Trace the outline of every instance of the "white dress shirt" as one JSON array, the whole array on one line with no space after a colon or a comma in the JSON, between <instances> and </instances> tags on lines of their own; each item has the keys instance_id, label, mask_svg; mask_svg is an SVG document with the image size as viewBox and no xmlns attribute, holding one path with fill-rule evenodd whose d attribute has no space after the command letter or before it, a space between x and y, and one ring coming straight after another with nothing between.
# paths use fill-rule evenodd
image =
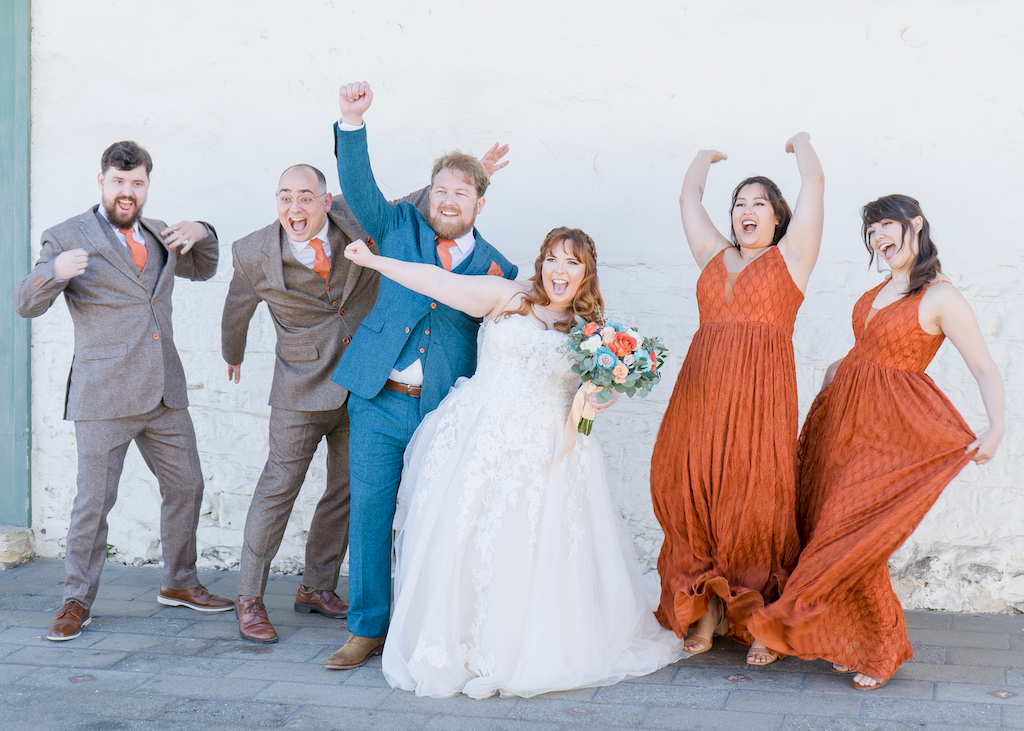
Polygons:
<instances>
[{"instance_id":1,"label":"white dress shirt","mask_svg":"<svg viewBox=\"0 0 1024 731\"><path fill-rule=\"evenodd\" d=\"M289 237L289 240L293 254L298 261L311 270L313 270L315 261L316 251L310 244L309 241L297 242ZM331 249L328 238L329 220L328 220L318 234L310 239L315 238L319 238L325 255L329 262L331 261Z\"/></svg>"}]
</instances>

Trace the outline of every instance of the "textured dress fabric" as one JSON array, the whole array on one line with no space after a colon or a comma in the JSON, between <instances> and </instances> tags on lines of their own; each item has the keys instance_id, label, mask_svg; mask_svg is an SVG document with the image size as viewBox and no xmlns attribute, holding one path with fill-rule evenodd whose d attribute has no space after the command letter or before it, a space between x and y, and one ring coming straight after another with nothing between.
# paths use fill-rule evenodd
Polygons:
<instances>
[{"instance_id":1,"label":"textured dress fabric","mask_svg":"<svg viewBox=\"0 0 1024 731\"><path fill-rule=\"evenodd\" d=\"M792 334L797 311L803 299L777 246L770 248L731 279L720 253L707 264L696 285L701 322L684 362L659 431L652 459L651 486L654 511L666 535L657 565L663 586L657 619L680 636L705 613L712 595L723 599L732 637L749 645L753 641L746 624L754 610L777 598L799 553L795 498L798 408Z\"/></svg>"},{"instance_id":2,"label":"textured dress fabric","mask_svg":"<svg viewBox=\"0 0 1024 731\"><path fill-rule=\"evenodd\" d=\"M634 549L608 492L600 447L594 438L579 434L576 446L553 472L552 463L562 450L562 435L571 400L580 382L560 348L567 336L538 328L527 317L512 315L481 327L477 373L470 379L461 379L442 404L423 421L408 447L395 524L397 561L394 612L384 648L383 671L391 686L438 698L461 693L477 698L499 694L525 697L552 691L609 684L653 671L682 657L680 641L656 622Z\"/></svg>"},{"instance_id":3,"label":"textured dress fabric","mask_svg":"<svg viewBox=\"0 0 1024 731\"><path fill-rule=\"evenodd\" d=\"M799 524L805 547L780 600L757 614L752 622L754 635L772 649L807 658L820 657L878 678L888 678L913 655L900 604L892 589L886 562L892 553L908 538L945 487L970 459L964 448L976 438L958 412L924 372L943 341L943 336L926 333L919 324L918 307L924 292L898 300L877 311L871 305L884 282L860 298L852 313L856 344L842 362L831 384L817 396L809 412L800 439Z\"/></svg>"}]
</instances>

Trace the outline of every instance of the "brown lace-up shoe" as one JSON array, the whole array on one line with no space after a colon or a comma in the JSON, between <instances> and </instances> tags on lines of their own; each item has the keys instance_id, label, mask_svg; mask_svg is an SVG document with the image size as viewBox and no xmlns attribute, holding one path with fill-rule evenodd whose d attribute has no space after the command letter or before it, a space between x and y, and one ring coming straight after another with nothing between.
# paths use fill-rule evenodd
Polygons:
<instances>
[{"instance_id":1,"label":"brown lace-up shoe","mask_svg":"<svg viewBox=\"0 0 1024 731\"><path fill-rule=\"evenodd\" d=\"M343 618L347 616L348 606L334 591L307 589L304 585L300 585L296 595L294 606L295 611L305 613L315 612L329 618Z\"/></svg>"},{"instance_id":2,"label":"brown lace-up shoe","mask_svg":"<svg viewBox=\"0 0 1024 731\"><path fill-rule=\"evenodd\" d=\"M252 642L267 644L278 642L278 635L269 621L267 613L261 597L239 597L235 607L239 620L239 632L243 639Z\"/></svg>"},{"instance_id":3,"label":"brown lace-up shoe","mask_svg":"<svg viewBox=\"0 0 1024 731\"><path fill-rule=\"evenodd\" d=\"M54 641L64 641L73 639L79 636L83 627L91 624L91 617L88 609L75 600L68 600L63 606L52 624L46 639Z\"/></svg>"},{"instance_id":4,"label":"brown lace-up shoe","mask_svg":"<svg viewBox=\"0 0 1024 731\"><path fill-rule=\"evenodd\" d=\"M363 666L371 656L382 655L385 637L370 638L357 636L353 634L344 645L330 656L326 662L326 668L332 670L348 670Z\"/></svg>"},{"instance_id":5,"label":"brown lace-up shoe","mask_svg":"<svg viewBox=\"0 0 1024 731\"><path fill-rule=\"evenodd\" d=\"M158 597L158 603L169 606L182 606L203 612L217 612L230 611L234 605L230 599L211 594L201 583L192 589L184 590L174 590L161 587Z\"/></svg>"}]
</instances>

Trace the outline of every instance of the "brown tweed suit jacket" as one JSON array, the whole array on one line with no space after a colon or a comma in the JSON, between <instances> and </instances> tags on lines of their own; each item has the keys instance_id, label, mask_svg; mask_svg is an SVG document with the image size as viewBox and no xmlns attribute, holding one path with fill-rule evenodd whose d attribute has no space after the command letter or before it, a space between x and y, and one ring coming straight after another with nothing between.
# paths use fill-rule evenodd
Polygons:
<instances>
[{"instance_id":1,"label":"brown tweed suit jacket","mask_svg":"<svg viewBox=\"0 0 1024 731\"><path fill-rule=\"evenodd\" d=\"M212 234L195 243L188 253L180 254L166 247L158 233L167 227L161 220L140 218L150 253L159 245L166 253L166 262L160 270L156 282L147 281L125 255L114 247L120 245L106 224L97 219L96 206L43 232L41 254L31 273L15 288L14 303L17 313L25 318L42 315L63 291L74 325L74 356L69 376L65 410L66 420L95 420L119 418L148 413L162 401L170 408L188 407L185 375L174 344L172 324L172 294L175 276L204 281L216 274L219 251L215 230L207 224ZM85 273L68 280L57 280L53 273L53 262L62 252L83 247L90 256Z\"/></svg>"},{"instance_id":2,"label":"brown tweed suit jacket","mask_svg":"<svg viewBox=\"0 0 1024 731\"><path fill-rule=\"evenodd\" d=\"M379 279L377 271L359 267L344 258L344 248L355 239L367 240L367 236L341 197L337 195L329 213L329 238L332 268L325 284L316 276L308 277L309 287L286 287L283 272L283 252L290 244L283 228L277 221L235 242L232 246L234 273L224 307L222 322L222 354L227 364L236 365L243 361L249 323L259 302L266 302L276 330L277 339L275 368L269 403L273 407L299 411L324 411L340 408L345 402L348 392L330 380L348 343L375 302ZM405 199L421 208L426 205L428 190L423 188Z\"/></svg>"}]
</instances>

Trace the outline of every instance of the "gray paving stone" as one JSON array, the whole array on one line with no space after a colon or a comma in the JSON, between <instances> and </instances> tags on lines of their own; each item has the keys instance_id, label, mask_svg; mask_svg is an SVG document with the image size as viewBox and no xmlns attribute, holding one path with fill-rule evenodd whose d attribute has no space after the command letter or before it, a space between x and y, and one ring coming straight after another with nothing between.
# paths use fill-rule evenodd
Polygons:
<instances>
[{"instance_id":1,"label":"gray paving stone","mask_svg":"<svg viewBox=\"0 0 1024 731\"><path fill-rule=\"evenodd\" d=\"M872 697L882 696L887 697L921 699L933 699L935 690L935 683L927 681L894 679L881 688L871 691ZM864 691L859 691L853 687L853 675L841 675L833 673L827 675L808 675L804 688L806 692L829 693L843 693L863 695Z\"/></svg>"},{"instance_id":2,"label":"gray paving stone","mask_svg":"<svg viewBox=\"0 0 1024 731\"><path fill-rule=\"evenodd\" d=\"M126 652L100 651L84 647L80 649L65 647L65 643L59 644L48 641L40 646L26 647L8 656L4 661L26 664L65 667L96 668L109 668L127 656Z\"/></svg>"},{"instance_id":3,"label":"gray paving stone","mask_svg":"<svg viewBox=\"0 0 1024 731\"><path fill-rule=\"evenodd\" d=\"M907 628L938 629L950 629L952 621L956 614L943 611L915 610L905 611L905 619Z\"/></svg>"},{"instance_id":4,"label":"gray paving stone","mask_svg":"<svg viewBox=\"0 0 1024 731\"><path fill-rule=\"evenodd\" d=\"M786 717L783 727L784 731L922 731L923 723L904 721L893 721L858 719L824 719L819 716L791 716Z\"/></svg>"},{"instance_id":5,"label":"gray paving stone","mask_svg":"<svg viewBox=\"0 0 1024 731\"><path fill-rule=\"evenodd\" d=\"M56 613L62 605L61 597L46 595L13 594L3 593L0 597L0 609L9 610L38 611Z\"/></svg>"},{"instance_id":6,"label":"gray paving stone","mask_svg":"<svg viewBox=\"0 0 1024 731\"><path fill-rule=\"evenodd\" d=\"M426 714L408 713L349 708L305 707L294 715L283 728L320 730L371 731L413 731L425 728L428 718ZM461 726L458 719L444 719L446 731L457 731L462 728L478 731L482 726ZM475 719L465 719L471 721Z\"/></svg>"},{"instance_id":7,"label":"gray paving stone","mask_svg":"<svg viewBox=\"0 0 1024 731\"><path fill-rule=\"evenodd\" d=\"M0 634L0 642L14 646L22 647L27 645L38 646L44 643L48 646L53 646L53 642L45 639L46 630L30 627L13 627ZM95 621L85 629L80 637L66 641L76 648L90 647L101 641L106 637L106 633L94 631Z\"/></svg>"},{"instance_id":8,"label":"gray paving stone","mask_svg":"<svg viewBox=\"0 0 1024 731\"><path fill-rule=\"evenodd\" d=\"M194 639L215 640L240 640L237 622L200 621L191 623L177 635ZM157 621L165 621L161 619Z\"/></svg>"},{"instance_id":9,"label":"gray paving stone","mask_svg":"<svg viewBox=\"0 0 1024 731\"><path fill-rule=\"evenodd\" d=\"M949 662L949 649L941 646L922 646L918 648L914 648L914 658L907 662L913 663L946 664Z\"/></svg>"},{"instance_id":10,"label":"gray paving stone","mask_svg":"<svg viewBox=\"0 0 1024 731\"><path fill-rule=\"evenodd\" d=\"M201 700L183 699L173 703L159 713L152 716L153 720L163 723L165 728L187 728L193 724L216 724L219 729L225 725L236 724L248 727L279 728L299 710L298 706L286 704L266 703L249 700L241 701Z\"/></svg>"},{"instance_id":11,"label":"gray paving stone","mask_svg":"<svg viewBox=\"0 0 1024 731\"><path fill-rule=\"evenodd\" d=\"M314 613L296 613L292 607L293 602L289 602L287 608L276 609L268 608L268 617L274 626L310 627L334 630L343 629L347 632L347 625L343 619L333 619Z\"/></svg>"},{"instance_id":12,"label":"gray paving stone","mask_svg":"<svg viewBox=\"0 0 1024 731\"><path fill-rule=\"evenodd\" d=\"M953 647L949 649L951 664L962 665L993 666L1007 668L1024 668L1024 652L1017 652L1006 650L997 650Z\"/></svg>"},{"instance_id":13,"label":"gray paving stone","mask_svg":"<svg viewBox=\"0 0 1024 731\"><path fill-rule=\"evenodd\" d=\"M635 727L642 723L649 713L648 709L640 705L605 704L591 703L575 703L571 701L552 700L533 698L523 702L517 702L508 714L508 718L512 720L550 723L554 723L564 728L587 725L598 728L619 727Z\"/></svg>"},{"instance_id":14,"label":"gray paving stone","mask_svg":"<svg viewBox=\"0 0 1024 731\"><path fill-rule=\"evenodd\" d=\"M804 676L800 674L779 672L771 673L746 669L734 671L727 669L711 667L680 667L676 673L671 684L678 685L706 687L732 690L739 687L761 689L765 688L792 691L799 691L804 685Z\"/></svg>"},{"instance_id":15,"label":"gray paving stone","mask_svg":"<svg viewBox=\"0 0 1024 731\"><path fill-rule=\"evenodd\" d=\"M288 636L289 642L324 645L332 645L337 648L344 644L351 634L345 624L334 627L301 627Z\"/></svg>"},{"instance_id":16,"label":"gray paving stone","mask_svg":"<svg viewBox=\"0 0 1024 731\"><path fill-rule=\"evenodd\" d=\"M95 692L91 683L79 683L55 692L53 688L26 687L22 686L0 687L0 708L25 710L30 709L42 710L47 713L62 714L68 712L79 714L90 714L113 719L133 719L148 718L161 711L177 699L153 694L121 693L115 695Z\"/></svg>"},{"instance_id":17,"label":"gray paving stone","mask_svg":"<svg viewBox=\"0 0 1024 731\"><path fill-rule=\"evenodd\" d=\"M92 616L97 617L123 617L127 616L142 617L150 617L159 612L162 606L154 601L143 600L139 601L128 599L122 600L105 598L101 593L90 609Z\"/></svg>"},{"instance_id":18,"label":"gray paving stone","mask_svg":"<svg viewBox=\"0 0 1024 731\"><path fill-rule=\"evenodd\" d=\"M928 629L908 629L908 636L916 652L917 648L927 645L937 645L945 647L965 647L1004 650L1010 649L1009 637L1005 634Z\"/></svg>"},{"instance_id":19,"label":"gray paving stone","mask_svg":"<svg viewBox=\"0 0 1024 731\"><path fill-rule=\"evenodd\" d=\"M134 653L114 665L109 669L148 674L174 674L209 678L226 676L244 662L240 660L163 654Z\"/></svg>"},{"instance_id":20,"label":"gray paving stone","mask_svg":"<svg viewBox=\"0 0 1024 731\"><path fill-rule=\"evenodd\" d=\"M239 639L231 642L223 641L216 642L198 654L204 657L216 657L246 660L257 660L275 662L308 662L318 655L326 652L326 657L331 653L325 648L303 644L289 644L284 641L267 645L252 643Z\"/></svg>"},{"instance_id":21,"label":"gray paving stone","mask_svg":"<svg viewBox=\"0 0 1024 731\"><path fill-rule=\"evenodd\" d=\"M855 717L860 714L861 697L806 692L796 693L780 693L741 689L732 692L725 706L728 710L770 713L843 717Z\"/></svg>"},{"instance_id":22,"label":"gray paving stone","mask_svg":"<svg viewBox=\"0 0 1024 731\"><path fill-rule=\"evenodd\" d=\"M582 688L561 691L556 691L536 696L537 698L559 700L568 700L578 702L588 702L593 700L597 692L598 688L592 687Z\"/></svg>"},{"instance_id":23,"label":"gray paving stone","mask_svg":"<svg viewBox=\"0 0 1024 731\"><path fill-rule=\"evenodd\" d=\"M370 666L369 664L353 671L328 671L335 674L348 673L344 681L346 684L355 685L361 685L377 687L390 687L383 675L380 665Z\"/></svg>"},{"instance_id":24,"label":"gray paving stone","mask_svg":"<svg viewBox=\"0 0 1024 731\"><path fill-rule=\"evenodd\" d=\"M321 664L276 662L272 663L247 661L232 670L227 677L274 681L286 679L291 682L297 682L328 685L350 684L377 687L389 687L386 682L381 683L352 683L352 677L362 669L351 671L329 671ZM382 682L384 677L378 673Z\"/></svg>"},{"instance_id":25,"label":"gray paving stone","mask_svg":"<svg viewBox=\"0 0 1024 731\"><path fill-rule=\"evenodd\" d=\"M670 685L619 684L598 689L593 702L603 704L625 704L651 706L683 706L688 708L723 709L730 691L712 688Z\"/></svg>"},{"instance_id":26,"label":"gray paving stone","mask_svg":"<svg viewBox=\"0 0 1024 731\"><path fill-rule=\"evenodd\" d=\"M94 631L125 633L141 635L178 635L185 631L195 623L192 619L171 619L148 617L96 616L90 628Z\"/></svg>"},{"instance_id":27,"label":"gray paving stone","mask_svg":"<svg viewBox=\"0 0 1024 731\"><path fill-rule=\"evenodd\" d=\"M446 698L418 697L413 692L394 690L381 704L380 709L389 711L419 713L499 718L508 717L509 712L516 706L519 699L493 697L481 700L473 699L461 694ZM534 703L555 704L574 704L574 701L532 699Z\"/></svg>"},{"instance_id":28,"label":"gray paving stone","mask_svg":"<svg viewBox=\"0 0 1024 731\"><path fill-rule=\"evenodd\" d=\"M105 650L135 652L158 653L190 656L195 655L212 646L214 642L210 640L202 640L173 636L139 634L118 633L109 635L93 647L98 650Z\"/></svg>"},{"instance_id":29,"label":"gray paving stone","mask_svg":"<svg viewBox=\"0 0 1024 731\"><path fill-rule=\"evenodd\" d=\"M18 681L20 685L38 688L50 688L63 690L81 686L82 691L90 691L94 693L123 693L133 691L151 677L149 674L89 668L62 668L42 667Z\"/></svg>"},{"instance_id":30,"label":"gray paving stone","mask_svg":"<svg viewBox=\"0 0 1024 731\"><path fill-rule=\"evenodd\" d=\"M940 723L983 726L1000 726L1001 712L1000 706L993 704L909 700L901 699L867 698L863 703L861 718L898 720L922 723Z\"/></svg>"},{"instance_id":31,"label":"gray paving stone","mask_svg":"<svg viewBox=\"0 0 1024 731\"><path fill-rule=\"evenodd\" d=\"M1005 684L987 685L948 683L938 683L935 699L942 701L951 701L981 703L1003 705L1024 706L1024 687ZM988 694L989 692L1007 691L1016 695L1009 698L1002 698Z\"/></svg>"},{"instance_id":32,"label":"gray paving stone","mask_svg":"<svg viewBox=\"0 0 1024 731\"><path fill-rule=\"evenodd\" d=\"M1002 718L1004 726L1012 728L1024 728L1024 708L1008 706L1002 708Z\"/></svg>"},{"instance_id":33,"label":"gray paving stone","mask_svg":"<svg viewBox=\"0 0 1024 731\"><path fill-rule=\"evenodd\" d=\"M40 611L14 610L0 610L0 624L13 627L32 627L38 629L41 633L45 633L49 628L56 616L57 610L44 612Z\"/></svg>"},{"instance_id":34,"label":"gray paving stone","mask_svg":"<svg viewBox=\"0 0 1024 731\"><path fill-rule=\"evenodd\" d=\"M161 721L142 720L125 720L113 721L107 718L99 717L94 720L85 720L69 725L65 731L167 731L169 725ZM250 731L250 727L243 725L226 725L218 723L188 723L187 725L175 724L175 728L184 731Z\"/></svg>"},{"instance_id":35,"label":"gray paving stone","mask_svg":"<svg viewBox=\"0 0 1024 731\"><path fill-rule=\"evenodd\" d=\"M141 685L136 692L151 693L197 699L210 699L233 700L254 698L258 693L268 687L269 681L221 677L214 680L201 677L187 677L179 675L160 674L152 677Z\"/></svg>"},{"instance_id":36,"label":"gray paving stone","mask_svg":"<svg viewBox=\"0 0 1024 731\"><path fill-rule=\"evenodd\" d=\"M393 692L390 688L385 689L362 686L351 686L339 684L331 686L281 681L270 684L255 696L259 701L301 705L335 706L353 708L378 708ZM395 710L383 708L381 710Z\"/></svg>"},{"instance_id":37,"label":"gray paving stone","mask_svg":"<svg viewBox=\"0 0 1024 731\"><path fill-rule=\"evenodd\" d=\"M29 674L39 668L35 665L25 665L9 663L0 663L0 685L6 685L15 683L21 678Z\"/></svg>"},{"instance_id":38,"label":"gray paving stone","mask_svg":"<svg viewBox=\"0 0 1024 731\"><path fill-rule=\"evenodd\" d=\"M959 631L974 632L998 632L1012 634L1024 634L1024 614L951 614L952 622L952 629Z\"/></svg>"},{"instance_id":39,"label":"gray paving stone","mask_svg":"<svg viewBox=\"0 0 1024 731\"><path fill-rule=\"evenodd\" d=\"M893 679L919 680L973 683L996 684L1006 681L1010 682L1008 677L1004 678L1004 674L1012 673L996 667L952 665L941 665L921 663L905 663L894 674ZM1024 676L1021 682L1012 684L1024 685Z\"/></svg>"},{"instance_id":40,"label":"gray paving stone","mask_svg":"<svg viewBox=\"0 0 1024 731\"><path fill-rule=\"evenodd\" d=\"M48 731L62 731L81 718L81 714L73 713L50 713L44 710L34 710L26 711L22 710L0 709L0 727L7 731L39 731L44 728Z\"/></svg>"},{"instance_id":41,"label":"gray paving stone","mask_svg":"<svg viewBox=\"0 0 1024 731\"><path fill-rule=\"evenodd\" d=\"M686 710L675 708L656 707L651 710L641 727L655 729L698 729L710 731L736 731L750 729L761 731L773 731L782 728L784 716L779 714L753 713L720 710L716 711L698 709Z\"/></svg>"},{"instance_id":42,"label":"gray paving stone","mask_svg":"<svg viewBox=\"0 0 1024 731\"><path fill-rule=\"evenodd\" d=\"M663 667L652 673L645 676L626 678L621 681L623 683L643 683L650 682L658 684L670 684L678 669L685 660L679 663Z\"/></svg>"},{"instance_id":43,"label":"gray paving stone","mask_svg":"<svg viewBox=\"0 0 1024 731\"><path fill-rule=\"evenodd\" d=\"M555 731L566 728L566 725L533 721L523 721L511 719L493 719L488 726L483 726L490 731ZM440 731L445 729L444 723L452 719L445 717L435 717L430 720L425 728ZM464 725L468 730L472 731L474 727L471 723ZM465 719L471 722L478 719Z\"/></svg>"}]
</instances>

